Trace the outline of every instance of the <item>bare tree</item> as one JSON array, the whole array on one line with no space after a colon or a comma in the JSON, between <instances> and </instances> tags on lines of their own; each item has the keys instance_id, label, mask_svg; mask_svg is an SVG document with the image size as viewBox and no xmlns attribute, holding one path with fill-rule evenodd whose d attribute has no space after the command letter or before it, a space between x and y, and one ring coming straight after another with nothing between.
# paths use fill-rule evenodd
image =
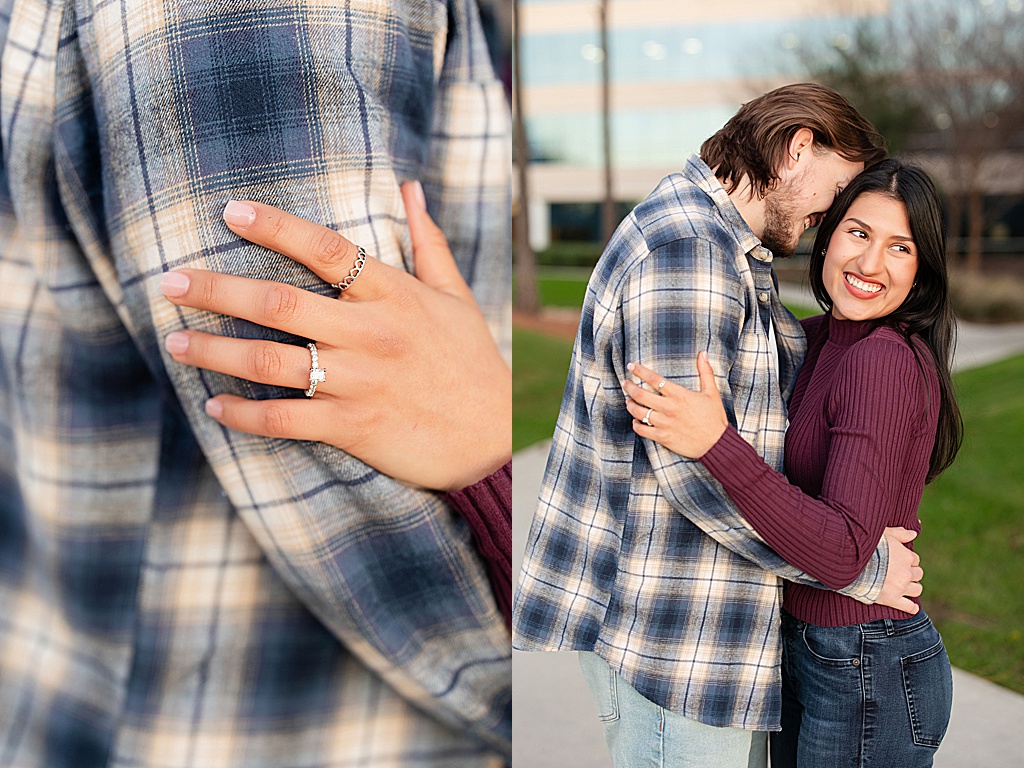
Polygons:
<instances>
[{"instance_id":1,"label":"bare tree","mask_svg":"<svg viewBox=\"0 0 1024 768\"><path fill-rule=\"evenodd\" d=\"M523 313L536 314L540 311L540 302L537 275L537 260L529 240L529 194L528 177L529 151L526 133L522 98L521 37L520 0L513 0L513 55L514 149L518 186L518 206L513 212L514 265L516 277L516 291L515 308Z\"/></svg>"},{"instance_id":2,"label":"bare tree","mask_svg":"<svg viewBox=\"0 0 1024 768\"><path fill-rule=\"evenodd\" d=\"M905 150L914 133L920 127L923 110L917 95L900 69L899 62L887 42L885 33L866 21L861 21L850 35L841 35L816 46L802 45L795 52L814 80L840 91L885 136L890 152L897 153Z\"/></svg>"},{"instance_id":3,"label":"bare tree","mask_svg":"<svg viewBox=\"0 0 1024 768\"><path fill-rule=\"evenodd\" d=\"M993 161L1016 141L1022 115L1021 99L1024 95L1024 64L1021 60L1022 42L1021 27L1024 17L1006 4L945 3L927 9L919 4L906 5L902 15L894 17L889 31L892 41L910 36L905 72L929 112L931 135L921 132L918 149L938 151L948 163L948 192L960 198L950 206L952 212L967 214L965 265L970 272L981 271L983 239L986 227L985 195L989 174L996 172ZM953 221L954 233L959 234L959 221ZM1001 167L1002 174L1012 172L1010 168Z\"/></svg>"},{"instance_id":4,"label":"bare tree","mask_svg":"<svg viewBox=\"0 0 1024 768\"><path fill-rule=\"evenodd\" d=\"M864 22L853 35L834 39L829 51L814 50L800 54L812 77L841 90L886 136L893 151L911 150L932 163L948 196L952 248L960 240L962 220L966 218L965 263L970 272L981 270L984 230L995 210L986 210L986 193L995 174L1021 176L1016 182L1004 185L1007 189L1024 184L1024 174L1004 162L1007 150L1024 150L1020 126L1024 117L1024 21L1019 2L937 0L902 4L882 23Z\"/></svg>"},{"instance_id":5,"label":"bare tree","mask_svg":"<svg viewBox=\"0 0 1024 768\"><path fill-rule=\"evenodd\" d=\"M608 37L608 22L609 0L601 0L599 11L600 45L602 54L601 65L601 118L603 141L603 198L601 208L601 233L603 245L607 245L618 224L618 220L613 185L613 171L611 137L610 76L610 49Z\"/></svg>"}]
</instances>

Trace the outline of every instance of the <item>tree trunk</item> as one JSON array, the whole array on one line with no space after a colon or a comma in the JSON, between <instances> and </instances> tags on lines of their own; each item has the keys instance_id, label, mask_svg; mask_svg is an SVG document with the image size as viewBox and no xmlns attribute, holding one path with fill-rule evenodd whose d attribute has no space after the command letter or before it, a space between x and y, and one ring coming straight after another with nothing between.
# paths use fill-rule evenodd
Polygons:
<instances>
[{"instance_id":1,"label":"tree trunk","mask_svg":"<svg viewBox=\"0 0 1024 768\"><path fill-rule=\"evenodd\" d=\"M961 255L959 251L960 240L963 231L962 222L964 210L964 193L958 189L949 192L947 196L948 202L948 220L947 224L948 234L947 253L951 264L959 264L961 260Z\"/></svg>"},{"instance_id":2,"label":"tree trunk","mask_svg":"<svg viewBox=\"0 0 1024 768\"><path fill-rule=\"evenodd\" d=\"M520 29L519 0L513 0L513 28L514 138L518 185L518 209L513 217L514 266L516 281L515 309L524 313L536 315L540 309L536 256L529 242L529 198L528 177L529 153L522 104L522 80L520 46Z\"/></svg>"},{"instance_id":3,"label":"tree trunk","mask_svg":"<svg viewBox=\"0 0 1024 768\"><path fill-rule=\"evenodd\" d=\"M618 219L614 196L610 121L611 117L610 102L610 54L608 38L608 22L609 0L601 0L600 9L600 39L602 54L601 81L603 150L603 172L604 180L603 199L601 209L601 233L603 245L607 245L618 224Z\"/></svg>"},{"instance_id":4,"label":"tree trunk","mask_svg":"<svg viewBox=\"0 0 1024 768\"><path fill-rule=\"evenodd\" d=\"M967 213L968 221L967 248L965 262L967 271L972 274L980 274L982 263L982 240L984 232L984 197L982 192L975 183L969 189L967 195Z\"/></svg>"}]
</instances>

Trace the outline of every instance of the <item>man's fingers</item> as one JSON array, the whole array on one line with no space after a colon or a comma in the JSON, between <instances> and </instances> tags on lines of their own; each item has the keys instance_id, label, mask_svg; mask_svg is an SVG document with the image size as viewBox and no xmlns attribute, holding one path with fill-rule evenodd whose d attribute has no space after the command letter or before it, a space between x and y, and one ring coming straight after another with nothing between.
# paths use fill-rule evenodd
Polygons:
<instances>
[{"instance_id":1,"label":"man's fingers","mask_svg":"<svg viewBox=\"0 0 1024 768\"><path fill-rule=\"evenodd\" d=\"M428 214L421 183L413 180L402 185L401 192L405 206L413 249L416 277L432 288L462 299L473 299L472 293L459 271L444 234Z\"/></svg>"},{"instance_id":2,"label":"man's fingers","mask_svg":"<svg viewBox=\"0 0 1024 768\"><path fill-rule=\"evenodd\" d=\"M321 441L325 438L324 425L330 424L332 419L337 422L336 413L326 401L299 399L252 400L227 394L214 397L207 401L205 409L207 414L228 428L243 432L275 438Z\"/></svg>"},{"instance_id":3,"label":"man's fingers","mask_svg":"<svg viewBox=\"0 0 1024 768\"><path fill-rule=\"evenodd\" d=\"M923 569L918 566L910 568L911 578L915 583L920 582L923 578L924 574Z\"/></svg>"},{"instance_id":4,"label":"man's fingers","mask_svg":"<svg viewBox=\"0 0 1024 768\"><path fill-rule=\"evenodd\" d=\"M884 535L891 537L902 543L908 543L917 537L917 532L912 530L901 527L889 527L884 530Z\"/></svg>"},{"instance_id":5,"label":"man's fingers","mask_svg":"<svg viewBox=\"0 0 1024 768\"><path fill-rule=\"evenodd\" d=\"M912 581L903 592L906 597L919 597L923 592L923 587L920 581Z\"/></svg>"},{"instance_id":6,"label":"man's fingers","mask_svg":"<svg viewBox=\"0 0 1024 768\"><path fill-rule=\"evenodd\" d=\"M349 275L355 267L358 255L358 246L333 230L285 212L275 207L257 202L232 200L224 208L223 219L230 229L245 239L271 249L305 265L327 283L339 283ZM369 254L357 278L345 293L351 296L375 296L386 289L387 268Z\"/></svg>"},{"instance_id":7,"label":"man's fingers","mask_svg":"<svg viewBox=\"0 0 1024 768\"><path fill-rule=\"evenodd\" d=\"M277 282L239 277L205 270L183 269L163 274L160 289L168 299L178 305L196 308L251 321L257 324L307 338L317 339L328 328L342 326L342 317L337 316L346 310L334 299Z\"/></svg>"},{"instance_id":8,"label":"man's fingers","mask_svg":"<svg viewBox=\"0 0 1024 768\"><path fill-rule=\"evenodd\" d=\"M903 612L913 615L919 612L920 606L909 599L904 597L899 600L895 601L895 605L891 606L892 607Z\"/></svg>"}]
</instances>

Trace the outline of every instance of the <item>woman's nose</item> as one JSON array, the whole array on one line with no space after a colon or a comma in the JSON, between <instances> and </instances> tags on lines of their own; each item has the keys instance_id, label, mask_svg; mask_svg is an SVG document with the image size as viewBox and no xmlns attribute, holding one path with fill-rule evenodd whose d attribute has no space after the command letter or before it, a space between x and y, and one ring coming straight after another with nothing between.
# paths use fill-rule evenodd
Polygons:
<instances>
[{"instance_id":1,"label":"woman's nose","mask_svg":"<svg viewBox=\"0 0 1024 768\"><path fill-rule=\"evenodd\" d=\"M884 248L871 244L862 252L857 261L858 268L866 275L876 274L880 272L884 265Z\"/></svg>"}]
</instances>

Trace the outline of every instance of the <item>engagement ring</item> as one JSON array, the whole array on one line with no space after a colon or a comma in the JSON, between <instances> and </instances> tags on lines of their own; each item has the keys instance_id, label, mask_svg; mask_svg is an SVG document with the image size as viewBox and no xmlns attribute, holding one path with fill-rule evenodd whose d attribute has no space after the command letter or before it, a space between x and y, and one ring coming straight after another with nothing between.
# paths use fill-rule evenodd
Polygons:
<instances>
[{"instance_id":1,"label":"engagement ring","mask_svg":"<svg viewBox=\"0 0 1024 768\"><path fill-rule=\"evenodd\" d=\"M310 399L315 394L318 383L322 383L326 381L326 370L319 367L317 347L315 343L306 344L311 354L311 367L309 373L309 388L305 391L305 395Z\"/></svg>"}]
</instances>

